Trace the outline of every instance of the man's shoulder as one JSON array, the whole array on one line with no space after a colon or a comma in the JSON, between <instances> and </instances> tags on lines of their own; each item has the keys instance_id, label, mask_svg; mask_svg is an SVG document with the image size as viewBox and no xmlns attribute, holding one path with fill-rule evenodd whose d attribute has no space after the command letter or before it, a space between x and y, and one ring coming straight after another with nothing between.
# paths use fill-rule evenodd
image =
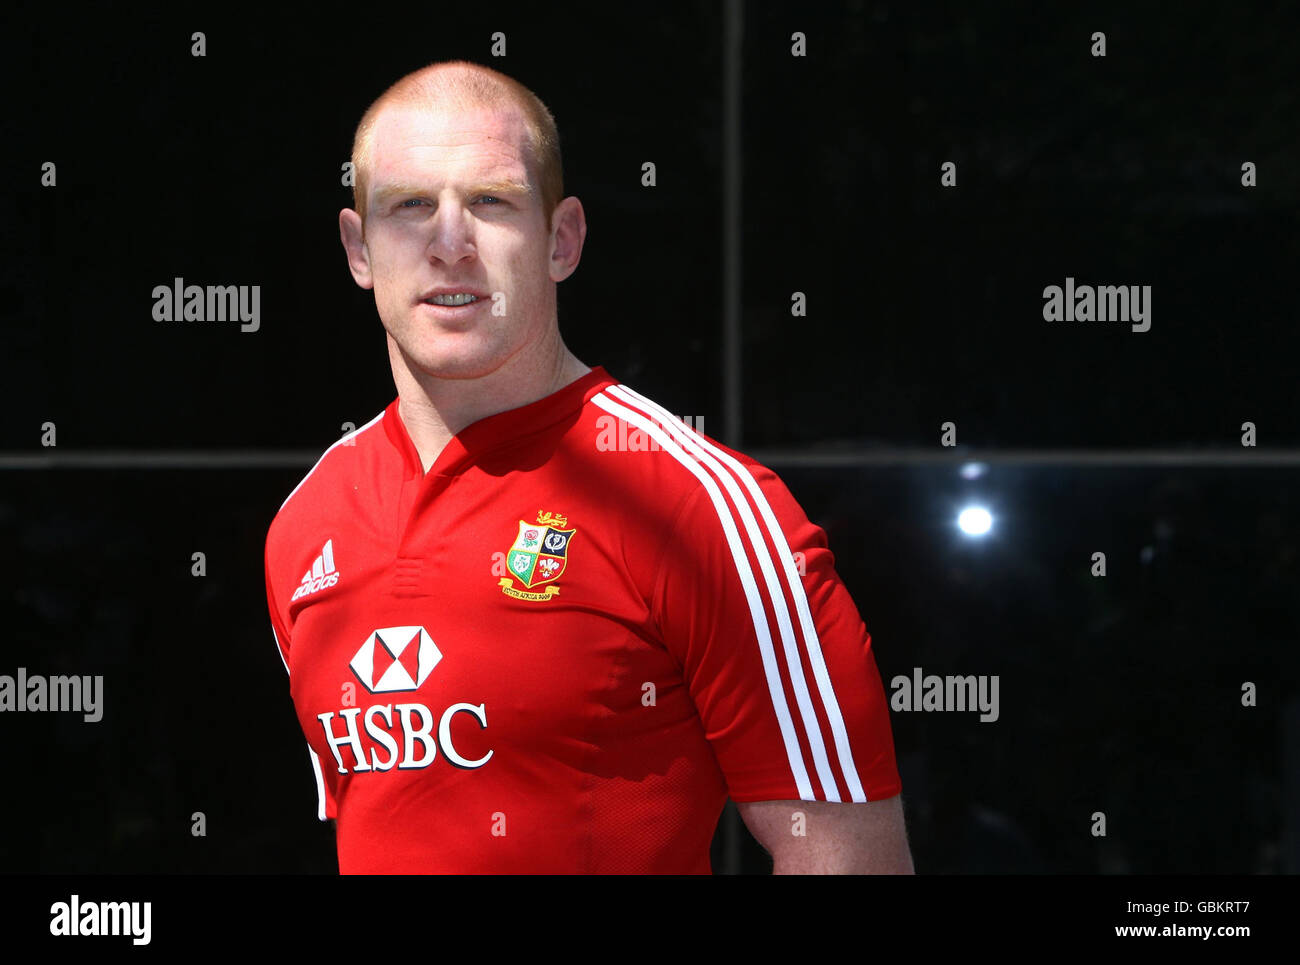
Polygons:
<instances>
[{"instance_id":1,"label":"man's shoulder","mask_svg":"<svg viewBox=\"0 0 1300 965\"><path fill-rule=\"evenodd\" d=\"M755 540L767 532L779 547L792 539L808 545L822 545L822 532L813 525L783 479L763 462L708 435L702 417L679 416L622 383L606 385L590 399L584 432L589 437L578 442L588 450L583 474L598 486L617 487L618 497L609 501L621 515L636 514L663 524L663 534L690 541L740 536Z\"/></svg>"},{"instance_id":2,"label":"man's shoulder","mask_svg":"<svg viewBox=\"0 0 1300 965\"><path fill-rule=\"evenodd\" d=\"M383 431L382 423L386 408L368 422L344 435L326 448L284 499L271 523L268 538L305 520L333 514L339 511L338 500L354 488L367 462L375 458Z\"/></svg>"},{"instance_id":3,"label":"man's shoulder","mask_svg":"<svg viewBox=\"0 0 1300 965\"><path fill-rule=\"evenodd\" d=\"M582 440L596 465L607 461L641 483L638 487L649 491L686 493L709 488L711 483L764 484L776 478L772 472L747 454L726 445L708 433L703 415L679 414L625 384L613 382L602 387L588 402Z\"/></svg>"}]
</instances>

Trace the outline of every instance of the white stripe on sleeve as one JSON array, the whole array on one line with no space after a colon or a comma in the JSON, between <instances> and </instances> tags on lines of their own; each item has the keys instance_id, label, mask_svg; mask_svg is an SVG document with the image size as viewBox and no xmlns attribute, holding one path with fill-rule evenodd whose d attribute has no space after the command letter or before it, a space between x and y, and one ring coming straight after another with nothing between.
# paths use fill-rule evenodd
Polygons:
<instances>
[{"instance_id":1,"label":"white stripe on sleeve","mask_svg":"<svg viewBox=\"0 0 1300 965\"><path fill-rule=\"evenodd\" d=\"M659 415L676 435L686 438L721 459L745 486L762 516L777 552L785 579L798 614L809 659L831 730L839 761L852 801L863 802L867 800L853 757L846 727L825 662L803 584L794 567L792 551L768 501L750 472L744 465L697 433L690 433L662 407L625 386L620 385L609 390L625 393L628 398L637 400L645 408ZM815 747L821 747L820 732L815 719L805 714L805 722L818 739ZM828 800L840 801L833 778L829 783L823 778L823 785L828 788ZM796 658L791 665L798 670L798 687L805 688L801 665ZM774 598L781 601L780 612L785 613L784 594L774 593ZM744 500L736 499L738 505L745 505Z\"/></svg>"},{"instance_id":2,"label":"white stripe on sleeve","mask_svg":"<svg viewBox=\"0 0 1300 965\"><path fill-rule=\"evenodd\" d=\"M761 569L783 644L783 650L791 683L819 779L827 801L841 801L838 785L828 759L820 725L817 720L784 593L776 574L766 540L749 504L731 475L701 446L707 442L696 433L690 432L668 411L622 385L609 387L607 391L632 405L637 405L662 422L665 428L694 456L705 463L726 487L739 514ZM760 491L757 499L765 503ZM790 555L787 544L785 555Z\"/></svg>"},{"instance_id":3,"label":"white stripe on sleeve","mask_svg":"<svg viewBox=\"0 0 1300 965\"><path fill-rule=\"evenodd\" d=\"M317 816L319 821L327 821L326 806L326 794L322 770L318 756L314 750L308 745L309 752L314 772L318 799L318 811Z\"/></svg>"},{"instance_id":4,"label":"white stripe on sleeve","mask_svg":"<svg viewBox=\"0 0 1300 965\"><path fill-rule=\"evenodd\" d=\"M779 725L788 760L802 800L813 800L813 793L785 697L768 624L751 567L739 538L734 521L715 481L658 426L642 415L599 393L591 399L594 404L646 433L696 477L706 489L721 523L744 591L757 638L769 693Z\"/></svg>"},{"instance_id":5,"label":"white stripe on sleeve","mask_svg":"<svg viewBox=\"0 0 1300 965\"><path fill-rule=\"evenodd\" d=\"M308 748L313 768L318 798L318 820L322 821L326 820L325 789L323 775L318 756L308 743ZM283 651L279 644L278 638L273 625L272 630L276 645L276 650L280 655L285 667L286 673L289 673L289 667L284 657Z\"/></svg>"}]
</instances>

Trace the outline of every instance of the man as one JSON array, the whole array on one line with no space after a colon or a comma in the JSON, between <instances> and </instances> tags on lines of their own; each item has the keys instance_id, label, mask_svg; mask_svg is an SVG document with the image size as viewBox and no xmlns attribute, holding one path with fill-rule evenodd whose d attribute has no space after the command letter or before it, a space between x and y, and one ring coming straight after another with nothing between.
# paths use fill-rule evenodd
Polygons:
<instances>
[{"instance_id":1,"label":"man","mask_svg":"<svg viewBox=\"0 0 1300 965\"><path fill-rule=\"evenodd\" d=\"M267 534L266 575L270 614L316 774L321 818L335 818L341 872L709 872L710 839L728 793L779 872L911 872L886 701L867 633L834 568L823 537L771 471L699 434L565 348L557 325L556 288L578 265L587 229L582 204L563 195L558 138L548 109L518 82L481 66L452 61L419 70L393 85L364 115L354 140L355 208L340 212L341 239L355 283L374 291L398 396L380 415L330 447L283 504Z\"/></svg>"}]
</instances>

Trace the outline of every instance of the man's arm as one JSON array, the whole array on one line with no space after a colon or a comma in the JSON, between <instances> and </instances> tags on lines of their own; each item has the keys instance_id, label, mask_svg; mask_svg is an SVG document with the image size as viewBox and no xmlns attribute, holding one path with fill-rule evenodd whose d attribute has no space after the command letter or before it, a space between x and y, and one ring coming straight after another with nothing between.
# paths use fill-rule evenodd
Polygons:
<instances>
[{"instance_id":1,"label":"man's arm","mask_svg":"<svg viewBox=\"0 0 1300 965\"><path fill-rule=\"evenodd\" d=\"M854 803L790 800L737 803L737 808L748 829L774 860L773 874L915 874L906 836L901 794L877 802Z\"/></svg>"}]
</instances>

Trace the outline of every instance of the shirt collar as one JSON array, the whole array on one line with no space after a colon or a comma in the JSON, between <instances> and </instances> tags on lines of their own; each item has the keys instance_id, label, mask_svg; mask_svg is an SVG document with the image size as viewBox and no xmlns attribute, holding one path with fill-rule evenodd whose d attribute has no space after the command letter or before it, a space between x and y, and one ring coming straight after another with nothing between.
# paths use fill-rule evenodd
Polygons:
<instances>
[{"instance_id":1,"label":"shirt collar","mask_svg":"<svg viewBox=\"0 0 1300 965\"><path fill-rule=\"evenodd\" d=\"M601 366L595 366L587 373L553 393L526 405L488 416L471 424L452 437L429 472L448 473L486 452L542 431L580 412L590 398L607 386L617 381ZM399 396L386 407L382 423L389 439L402 455L407 471L419 477L423 472L419 456L398 411Z\"/></svg>"}]
</instances>

